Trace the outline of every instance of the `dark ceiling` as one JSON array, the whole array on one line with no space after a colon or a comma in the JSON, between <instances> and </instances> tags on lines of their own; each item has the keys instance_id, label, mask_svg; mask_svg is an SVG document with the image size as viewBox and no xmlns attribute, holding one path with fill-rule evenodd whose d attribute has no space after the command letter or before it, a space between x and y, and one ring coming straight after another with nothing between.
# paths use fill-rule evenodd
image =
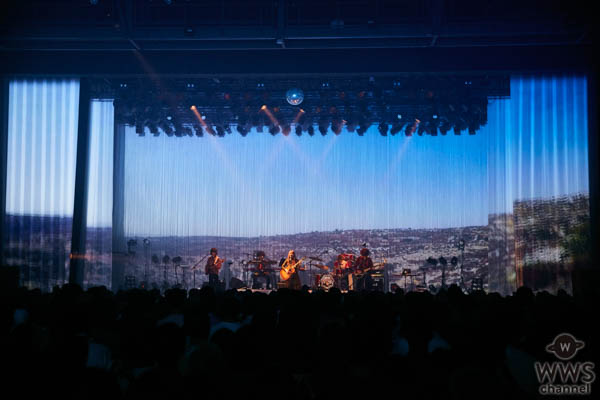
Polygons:
<instances>
[{"instance_id":1,"label":"dark ceiling","mask_svg":"<svg viewBox=\"0 0 600 400\"><path fill-rule=\"evenodd\" d=\"M1 43L4 49L85 50L125 50L129 49L158 50L262 49L399 48L429 47L575 45L590 43L591 14L580 1L550 0L478 0L347 0L343 1L319 0L54 0L21 0L3 8Z\"/></svg>"},{"instance_id":2,"label":"dark ceiling","mask_svg":"<svg viewBox=\"0 0 600 400\"><path fill-rule=\"evenodd\" d=\"M383 72L437 70L519 70L530 68L557 70L584 68L590 64L594 33L594 17L584 2L575 0L343 0L20 0L3 5L0 29L0 53L5 62L0 64L0 73L112 73L135 74L149 72L136 62L135 50L159 73L194 74L269 72L281 71L302 72L357 72L371 70Z\"/></svg>"}]
</instances>

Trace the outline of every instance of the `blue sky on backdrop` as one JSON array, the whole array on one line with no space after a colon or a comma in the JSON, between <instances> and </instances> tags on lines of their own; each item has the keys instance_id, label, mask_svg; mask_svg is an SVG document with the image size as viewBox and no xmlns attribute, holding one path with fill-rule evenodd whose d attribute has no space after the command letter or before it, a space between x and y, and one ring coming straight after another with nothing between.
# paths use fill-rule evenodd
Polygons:
<instances>
[{"instance_id":1,"label":"blue sky on backdrop","mask_svg":"<svg viewBox=\"0 0 600 400\"><path fill-rule=\"evenodd\" d=\"M343 229L386 228L438 228L487 224L488 213L511 212L514 199L544 198L588 191L586 85L585 77L512 77L510 99L491 100L488 110L488 124L475 135L420 136L406 137L402 135L382 137L373 125L363 137L343 131L341 135L287 136L251 131L246 138L234 133L225 137L138 137L132 127L126 132L125 178L126 233L132 235L201 235L252 236ZM74 153L76 138L76 82L43 84L30 81L13 81L10 88L8 189L7 212L20 214L72 214L72 200L67 199L74 188ZM110 227L112 207L112 103L95 101L92 107L91 164L88 225ZM26 110L39 110L33 116Z\"/></svg>"}]
</instances>

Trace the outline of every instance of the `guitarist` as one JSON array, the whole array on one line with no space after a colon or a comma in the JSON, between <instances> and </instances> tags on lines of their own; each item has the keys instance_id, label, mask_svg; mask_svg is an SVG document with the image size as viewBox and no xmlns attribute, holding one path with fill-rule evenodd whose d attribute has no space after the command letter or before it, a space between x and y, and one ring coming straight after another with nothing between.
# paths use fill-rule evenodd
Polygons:
<instances>
[{"instance_id":1,"label":"guitarist","mask_svg":"<svg viewBox=\"0 0 600 400\"><path fill-rule=\"evenodd\" d=\"M304 270L300 266L301 260L298 260L295 254L294 250L289 250L287 258L281 260L280 267L284 270L289 269L291 276L284 282L287 282L287 288L295 290L300 290L302 285L298 272L298 270Z\"/></svg>"},{"instance_id":2,"label":"guitarist","mask_svg":"<svg viewBox=\"0 0 600 400\"><path fill-rule=\"evenodd\" d=\"M210 248L210 256L207 260L205 267L205 272L209 279L209 286L213 287L216 290L219 286L219 272L222 266L225 259L218 257L218 252L216 248Z\"/></svg>"},{"instance_id":3,"label":"guitarist","mask_svg":"<svg viewBox=\"0 0 600 400\"><path fill-rule=\"evenodd\" d=\"M373 267L373 262L370 256L370 251L366 248L362 248L360 252L360 256L356 260L354 266L354 270L357 276L356 289L360 291L365 290L370 291L373 287L373 279L371 275Z\"/></svg>"}]
</instances>

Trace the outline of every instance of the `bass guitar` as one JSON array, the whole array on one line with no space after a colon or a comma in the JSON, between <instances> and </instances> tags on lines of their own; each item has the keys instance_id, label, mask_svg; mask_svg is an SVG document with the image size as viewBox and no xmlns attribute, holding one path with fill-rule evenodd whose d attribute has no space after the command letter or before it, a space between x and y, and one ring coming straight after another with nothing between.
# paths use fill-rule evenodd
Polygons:
<instances>
[{"instance_id":1,"label":"bass guitar","mask_svg":"<svg viewBox=\"0 0 600 400\"><path fill-rule=\"evenodd\" d=\"M280 272L280 277L282 281L286 281L295 273L297 269L302 271L302 269L298 267L303 261L306 257L302 257L301 259L296 262L292 264L291 264L286 261L282 266Z\"/></svg>"}]
</instances>

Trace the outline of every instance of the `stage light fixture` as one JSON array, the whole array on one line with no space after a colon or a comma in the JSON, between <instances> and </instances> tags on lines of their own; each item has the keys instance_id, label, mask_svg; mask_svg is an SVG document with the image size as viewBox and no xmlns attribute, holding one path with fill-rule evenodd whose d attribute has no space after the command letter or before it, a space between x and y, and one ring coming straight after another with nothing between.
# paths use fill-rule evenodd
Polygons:
<instances>
[{"instance_id":1,"label":"stage light fixture","mask_svg":"<svg viewBox=\"0 0 600 400\"><path fill-rule=\"evenodd\" d=\"M241 136L245 137L247 135L248 131L246 127L240 124L239 123L236 127L236 129L240 134Z\"/></svg>"},{"instance_id":2,"label":"stage light fixture","mask_svg":"<svg viewBox=\"0 0 600 400\"><path fill-rule=\"evenodd\" d=\"M278 125L270 125L269 129L269 133L274 136L279 133L280 129Z\"/></svg>"},{"instance_id":3,"label":"stage light fixture","mask_svg":"<svg viewBox=\"0 0 600 400\"><path fill-rule=\"evenodd\" d=\"M433 123L429 123L428 127L425 129L427 129L427 133L432 136L437 136L438 134L438 128L437 124Z\"/></svg>"},{"instance_id":4,"label":"stage light fixture","mask_svg":"<svg viewBox=\"0 0 600 400\"><path fill-rule=\"evenodd\" d=\"M307 134L308 132L309 136L313 136L314 134L314 127L313 125L309 125L308 129L307 130Z\"/></svg>"},{"instance_id":5,"label":"stage light fixture","mask_svg":"<svg viewBox=\"0 0 600 400\"><path fill-rule=\"evenodd\" d=\"M401 123L393 123L390 130L391 135L393 136L397 134L402 130L403 126L403 124Z\"/></svg>"},{"instance_id":6,"label":"stage light fixture","mask_svg":"<svg viewBox=\"0 0 600 400\"><path fill-rule=\"evenodd\" d=\"M449 122L445 120L441 120L439 126L439 130L442 135L446 135L449 130L450 130L450 126Z\"/></svg>"},{"instance_id":7,"label":"stage light fixture","mask_svg":"<svg viewBox=\"0 0 600 400\"><path fill-rule=\"evenodd\" d=\"M460 135L466 128L466 126L465 122L461 119L460 119L454 124L453 128L455 135Z\"/></svg>"},{"instance_id":8,"label":"stage light fixture","mask_svg":"<svg viewBox=\"0 0 600 400\"><path fill-rule=\"evenodd\" d=\"M204 133L202 127L199 125L194 125L194 129L197 137L202 137Z\"/></svg>"},{"instance_id":9,"label":"stage light fixture","mask_svg":"<svg viewBox=\"0 0 600 400\"><path fill-rule=\"evenodd\" d=\"M184 132L182 124L177 121L173 121L175 122L172 122L174 129L175 136L180 137L184 136Z\"/></svg>"},{"instance_id":10,"label":"stage light fixture","mask_svg":"<svg viewBox=\"0 0 600 400\"><path fill-rule=\"evenodd\" d=\"M191 127L187 126L186 126L182 128L183 134L191 137L195 135L194 134Z\"/></svg>"},{"instance_id":11,"label":"stage light fixture","mask_svg":"<svg viewBox=\"0 0 600 400\"><path fill-rule=\"evenodd\" d=\"M173 130L171 124L166 122L162 122L160 125L161 130L168 136L170 137L173 136Z\"/></svg>"},{"instance_id":12,"label":"stage light fixture","mask_svg":"<svg viewBox=\"0 0 600 400\"><path fill-rule=\"evenodd\" d=\"M220 137L224 137L225 135L225 130L223 126L221 125L216 125L216 131L218 136Z\"/></svg>"},{"instance_id":13,"label":"stage light fixture","mask_svg":"<svg viewBox=\"0 0 600 400\"><path fill-rule=\"evenodd\" d=\"M140 123L138 124L136 124L135 127L136 133L140 136L145 136L145 132L144 125Z\"/></svg>"},{"instance_id":14,"label":"stage light fixture","mask_svg":"<svg viewBox=\"0 0 600 400\"><path fill-rule=\"evenodd\" d=\"M291 130L291 128L289 124L284 124L281 129L284 136L288 136L290 134Z\"/></svg>"},{"instance_id":15,"label":"stage light fixture","mask_svg":"<svg viewBox=\"0 0 600 400\"><path fill-rule=\"evenodd\" d=\"M159 133L157 125L154 123L150 123L148 126L150 133L155 136L159 136Z\"/></svg>"},{"instance_id":16,"label":"stage light fixture","mask_svg":"<svg viewBox=\"0 0 600 400\"><path fill-rule=\"evenodd\" d=\"M341 132L343 125L343 121L335 120L333 121L332 122L331 127L334 134L339 135Z\"/></svg>"},{"instance_id":17,"label":"stage light fixture","mask_svg":"<svg viewBox=\"0 0 600 400\"><path fill-rule=\"evenodd\" d=\"M295 132L297 136L301 136L302 134L302 127L299 123L295 128Z\"/></svg>"},{"instance_id":18,"label":"stage light fixture","mask_svg":"<svg viewBox=\"0 0 600 400\"><path fill-rule=\"evenodd\" d=\"M318 129L322 136L325 136L327 133L328 128L327 125L323 124L324 123L319 123Z\"/></svg>"},{"instance_id":19,"label":"stage light fixture","mask_svg":"<svg viewBox=\"0 0 600 400\"><path fill-rule=\"evenodd\" d=\"M387 136L387 133L389 128L387 123L384 122L379 124L378 129L382 137L383 136Z\"/></svg>"},{"instance_id":20,"label":"stage light fixture","mask_svg":"<svg viewBox=\"0 0 600 400\"><path fill-rule=\"evenodd\" d=\"M125 117L125 124L132 127L136 125L136 121L137 119L135 115L131 114Z\"/></svg>"},{"instance_id":21,"label":"stage light fixture","mask_svg":"<svg viewBox=\"0 0 600 400\"><path fill-rule=\"evenodd\" d=\"M406 129L405 130L405 135L407 136L411 136L416 132L418 127L419 127L421 121L417 119L415 119L413 123L409 126L407 125Z\"/></svg>"},{"instance_id":22,"label":"stage light fixture","mask_svg":"<svg viewBox=\"0 0 600 400\"><path fill-rule=\"evenodd\" d=\"M438 262L438 260L430 256L430 257L427 258L426 262L432 266L437 266Z\"/></svg>"}]
</instances>

